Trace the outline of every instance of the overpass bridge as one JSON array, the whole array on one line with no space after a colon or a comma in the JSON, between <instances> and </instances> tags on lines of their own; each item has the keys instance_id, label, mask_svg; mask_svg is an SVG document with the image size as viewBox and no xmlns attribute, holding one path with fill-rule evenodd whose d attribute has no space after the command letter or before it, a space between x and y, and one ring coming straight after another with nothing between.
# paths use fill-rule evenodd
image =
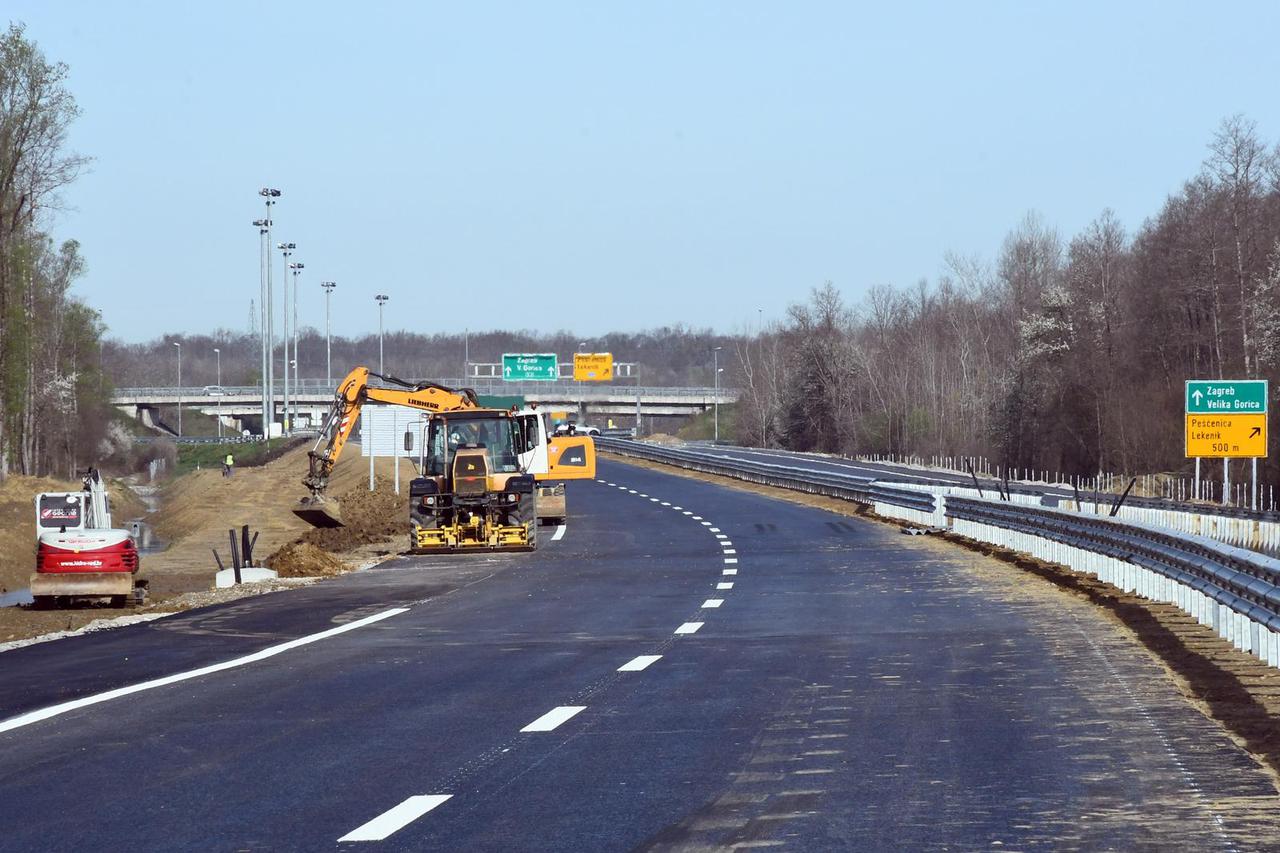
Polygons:
<instances>
[{"instance_id":1,"label":"overpass bridge","mask_svg":"<svg viewBox=\"0 0 1280 853\"><path fill-rule=\"evenodd\" d=\"M481 396L522 396L527 402L548 410L570 412L581 422L592 416L637 416L682 417L709 410L713 405L734 403L740 394L735 388L691 387L666 387L565 381L549 382L509 382L483 379L470 381L445 379L439 383L451 387L471 387ZM158 424L157 411L160 407L182 406L222 420L234 429L261 432L262 391L260 386L122 387L113 392L111 403L123 412L155 428ZM296 404L299 427L317 424L332 404L336 386L323 380L307 379L299 382ZM274 409L275 420L279 420L284 406L278 386Z\"/></svg>"}]
</instances>

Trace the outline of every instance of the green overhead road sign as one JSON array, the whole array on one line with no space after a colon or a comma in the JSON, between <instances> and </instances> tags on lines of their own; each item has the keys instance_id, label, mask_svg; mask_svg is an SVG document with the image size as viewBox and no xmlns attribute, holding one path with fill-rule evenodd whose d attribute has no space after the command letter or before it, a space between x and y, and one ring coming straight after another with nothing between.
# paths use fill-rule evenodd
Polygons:
<instances>
[{"instance_id":1,"label":"green overhead road sign","mask_svg":"<svg viewBox=\"0 0 1280 853\"><path fill-rule=\"evenodd\" d=\"M559 377L559 369L557 355L553 353L541 353L537 354L504 354L502 361L502 379L509 381L556 381Z\"/></svg>"},{"instance_id":2,"label":"green overhead road sign","mask_svg":"<svg viewBox=\"0 0 1280 853\"><path fill-rule=\"evenodd\" d=\"M1268 382L1264 380L1191 380L1186 382L1185 413L1190 414L1266 414L1268 410Z\"/></svg>"}]
</instances>

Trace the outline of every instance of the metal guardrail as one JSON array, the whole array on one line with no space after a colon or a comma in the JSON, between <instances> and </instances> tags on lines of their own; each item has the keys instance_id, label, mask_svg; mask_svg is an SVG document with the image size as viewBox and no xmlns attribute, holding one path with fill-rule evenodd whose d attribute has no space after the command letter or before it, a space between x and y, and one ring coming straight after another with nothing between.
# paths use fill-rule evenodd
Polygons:
<instances>
[{"instance_id":1,"label":"metal guardrail","mask_svg":"<svg viewBox=\"0 0 1280 853\"><path fill-rule=\"evenodd\" d=\"M1078 515L1070 512L951 496L946 499L946 516L1018 531L1139 565L1196 591L1273 630L1280 630L1280 561L1202 537L1184 535L1088 515Z\"/></svg>"},{"instance_id":2,"label":"metal guardrail","mask_svg":"<svg viewBox=\"0 0 1280 853\"><path fill-rule=\"evenodd\" d=\"M874 479L791 465L778 465L730 458L696 450L657 446L631 440L599 438L595 442L605 451L758 483L873 504L884 504L918 513L934 513L934 520L969 522L1024 534L1137 566L1212 600L1270 631L1280 631L1280 560L1200 536L1142 523L1012 502L931 493L920 488L896 488L878 484ZM1258 651L1258 644L1236 639L1237 644ZM1268 654L1275 658L1280 652L1269 646Z\"/></svg>"},{"instance_id":3,"label":"metal guardrail","mask_svg":"<svg viewBox=\"0 0 1280 853\"><path fill-rule=\"evenodd\" d=\"M770 485L868 504L883 503L925 513L934 513L937 507L934 496L926 492L894 488L877 484L870 478L814 469L807 469L729 458L711 453L653 445L624 439L597 437L594 442L602 448L623 455L671 464L705 473L717 474L763 485Z\"/></svg>"}]
</instances>

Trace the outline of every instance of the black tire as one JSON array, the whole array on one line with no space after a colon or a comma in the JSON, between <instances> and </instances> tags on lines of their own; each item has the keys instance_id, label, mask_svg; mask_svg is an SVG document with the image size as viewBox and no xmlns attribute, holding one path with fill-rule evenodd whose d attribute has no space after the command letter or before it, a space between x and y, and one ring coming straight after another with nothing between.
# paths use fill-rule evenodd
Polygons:
<instances>
[{"instance_id":1,"label":"black tire","mask_svg":"<svg viewBox=\"0 0 1280 853\"><path fill-rule=\"evenodd\" d=\"M129 596L125 595L112 595L110 598L110 606L113 608L123 608L127 606Z\"/></svg>"}]
</instances>

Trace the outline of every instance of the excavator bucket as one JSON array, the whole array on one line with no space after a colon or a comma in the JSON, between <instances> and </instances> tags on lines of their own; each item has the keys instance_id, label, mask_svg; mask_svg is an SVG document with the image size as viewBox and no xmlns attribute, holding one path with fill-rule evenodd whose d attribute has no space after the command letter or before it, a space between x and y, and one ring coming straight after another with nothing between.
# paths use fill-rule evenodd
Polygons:
<instances>
[{"instance_id":1,"label":"excavator bucket","mask_svg":"<svg viewBox=\"0 0 1280 853\"><path fill-rule=\"evenodd\" d=\"M304 498L293 509L294 514L314 527L323 528L343 527L339 505L336 501L317 498Z\"/></svg>"}]
</instances>

